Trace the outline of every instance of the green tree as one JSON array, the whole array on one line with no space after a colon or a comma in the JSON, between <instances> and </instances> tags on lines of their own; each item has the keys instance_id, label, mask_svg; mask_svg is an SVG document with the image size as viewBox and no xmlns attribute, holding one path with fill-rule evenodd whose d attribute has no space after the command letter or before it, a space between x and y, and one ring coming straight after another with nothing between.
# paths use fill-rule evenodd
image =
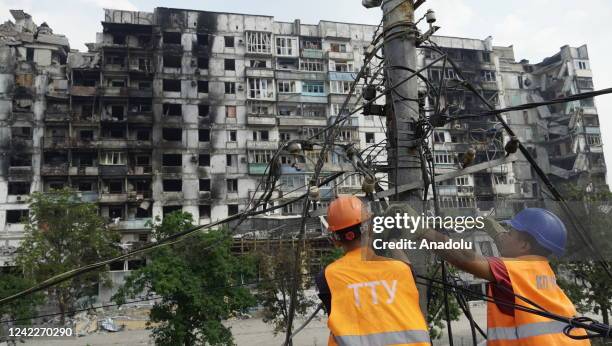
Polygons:
<instances>
[{"instance_id":1,"label":"green tree","mask_svg":"<svg viewBox=\"0 0 612 346\"><path fill-rule=\"evenodd\" d=\"M263 307L263 321L273 326L275 335L281 332L285 332L287 328L288 315L292 282L295 275L293 271L295 258L295 248L283 244L279 244L279 248L273 252L258 252L260 279L258 287L257 299ZM313 300L305 295L304 288L312 286L313 280L307 275L298 275L298 288L296 297L295 316L303 316L307 313L308 309L317 303Z\"/></svg>"},{"instance_id":2,"label":"green tree","mask_svg":"<svg viewBox=\"0 0 612 346\"><path fill-rule=\"evenodd\" d=\"M443 288L435 284L428 290L428 304L427 319L429 326L429 333L432 340L441 339L443 335L443 330L446 326L446 312L444 298L444 292ZM452 290L448 289L448 302L451 321L457 321L461 313L459 306L453 294ZM438 280L442 280L441 265L430 266L427 277L433 278ZM452 275L456 273L457 270L447 265L447 272Z\"/></svg>"},{"instance_id":3,"label":"green tree","mask_svg":"<svg viewBox=\"0 0 612 346\"><path fill-rule=\"evenodd\" d=\"M25 225L26 234L16 256L16 263L23 273L25 278L32 282L39 282L61 273L117 255L119 252L117 244L120 239L118 233L109 229L104 219L99 216L97 206L91 203L83 203L74 191L67 189L44 193L34 193L31 197L29 219ZM74 309L82 299L90 299L96 295L99 282L105 278L105 269L101 268L76 277L46 289L47 299L55 304L61 314L62 324L67 312Z\"/></svg>"},{"instance_id":4,"label":"green tree","mask_svg":"<svg viewBox=\"0 0 612 346\"><path fill-rule=\"evenodd\" d=\"M126 279L125 283L113 298L119 305L144 293L161 297L151 309L148 328L152 330L153 338L158 345L234 345L233 339L230 329L221 323L237 311L241 311L255 304L254 298L246 288L241 286L242 280L248 280L254 273L254 260L247 258L236 257L231 252L232 239L229 233L223 229L206 233L198 233L174 245L161 247L151 252L146 266L132 272ZM153 233L156 239L162 239L193 227L191 213L174 212L166 216L153 227Z\"/></svg>"},{"instance_id":5,"label":"green tree","mask_svg":"<svg viewBox=\"0 0 612 346\"><path fill-rule=\"evenodd\" d=\"M593 312L601 316L603 323L609 324L612 305L612 281L598 260L577 235L577 231L562 213L557 213L563 218L568 229L569 246L568 255L575 257L569 261L560 261L556 263L559 283L564 289L581 313ZM612 257L612 204L612 194L608 191L601 191L587 192L575 186L564 186L564 192L570 201L570 207L581 222L588 220L584 225L595 246L604 257L610 268L612 268L612 261L608 260Z\"/></svg>"}]
</instances>

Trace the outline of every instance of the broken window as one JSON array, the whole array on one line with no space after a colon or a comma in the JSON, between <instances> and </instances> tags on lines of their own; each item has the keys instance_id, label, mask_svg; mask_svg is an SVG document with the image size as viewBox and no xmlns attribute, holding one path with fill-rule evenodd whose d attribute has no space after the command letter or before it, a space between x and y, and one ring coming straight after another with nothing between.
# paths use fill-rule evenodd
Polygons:
<instances>
[{"instance_id":1,"label":"broken window","mask_svg":"<svg viewBox=\"0 0 612 346\"><path fill-rule=\"evenodd\" d=\"M495 82L496 80L496 73L495 71L487 70L482 70L481 73L481 77L483 81L488 82Z\"/></svg>"},{"instance_id":2,"label":"broken window","mask_svg":"<svg viewBox=\"0 0 612 346\"><path fill-rule=\"evenodd\" d=\"M249 59L249 67L254 68L265 68L267 67L266 60L255 59L251 59L250 61Z\"/></svg>"},{"instance_id":3,"label":"broken window","mask_svg":"<svg viewBox=\"0 0 612 346\"><path fill-rule=\"evenodd\" d=\"M138 129L136 132L136 140L141 141L147 141L151 139L151 133L150 129Z\"/></svg>"},{"instance_id":4,"label":"broken window","mask_svg":"<svg viewBox=\"0 0 612 346\"><path fill-rule=\"evenodd\" d=\"M112 36L113 40L113 44L119 45L123 45L126 44L126 35L120 34L115 34Z\"/></svg>"},{"instance_id":5,"label":"broken window","mask_svg":"<svg viewBox=\"0 0 612 346\"><path fill-rule=\"evenodd\" d=\"M163 82L163 91L168 92L181 92L181 80L176 80L164 79Z\"/></svg>"},{"instance_id":6,"label":"broken window","mask_svg":"<svg viewBox=\"0 0 612 346\"><path fill-rule=\"evenodd\" d=\"M205 47L210 45L210 35L206 34L197 34L197 45L200 46Z\"/></svg>"},{"instance_id":7,"label":"broken window","mask_svg":"<svg viewBox=\"0 0 612 346\"><path fill-rule=\"evenodd\" d=\"M204 57L199 57L197 61L197 65L199 69L208 69L209 67L209 59Z\"/></svg>"},{"instance_id":8,"label":"broken window","mask_svg":"<svg viewBox=\"0 0 612 346\"><path fill-rule=\"evenodd\" d=\"M489 52L483 52L482 54L483 62L485 62L490 63L491 61L491 53Z\"/></svg>"},{"instance_id":9,"label":"broken window","mask_svg":"<svg viewBox=\"0 0 612 346\"><path fill-rule=\"evenodd\" d=\"M232 130L228 132L228 141L231 142L236 142L237 138L237 131L233 130Z\"/></svg>"},{"instance_id":10,"label":"broken window","mask_svg":"<svg viewBox=\"0 0 612 346\"><path fill-rule=\"evenodd\" d=\"M168 167L178 167L182 166L182 155L180 154L164 154L162 157L162 165Z\"/></svg>"},{"instance_id":11,"label":"broken window","mask_svg":"<svg viewBox=\"0 0 612 346\"><path fill-rule=\"evenodd\" d=\"M30 193L30 182L9 182L8 185L8 195L26 195Z\"/></svg>"},{"instance_id":12,"label":"broken window","mask_svg":"<svg viewBox=\"0 0 612 346\"><path fill-rule=\"evenodd\" d=\"M235 38L232 36L225 36L224 39L225 47L228 48L234 48L235 44Z\"/></svg>"},{"instance_id":13,"label":"broken window","mask_svg":"<svg viewBox=\"0 0 612 346\"><path fill-rule=\"evenodd\" d=\"M163 128L162 133L162 137L164 140L171 141L181 141L182 139L182 129L180 128Z\"/></svg>"},{"instance_id":14,"label":"broken window","mask_svg":"<svg viewBox=\"0 0 612 346\"><path fill-rule=\"evenodd\" d=\"M93 140L94 136L94 131L92 130L82 130L80 131L79 132L79 138L84 141L89 141Z\"/></svg>"},{"instance_id":15,"label":"broken window","mask_svg":"<svg viewBox=\"0 0 612 346\"><path fill-rule=\"evenodd\" d=\"M300 70L304 71L319 72L323 72L324 68L323 61L318 59L300 59Z\"/></svg>"},{"instance_id":16,"label":"broken window","mask_svg":"<svg viewBox=\"0 0 612 346\"><path fill-rule=\"evenodd\" d=\"M225 94L236 94L236 83L234 82L225 82Z\"/></svg>"},{"instance_id":17,"label":"broken window","mask_svg":"<svg viewBox=\"0 0 612 346\"><path fill-rule=\"evenodd\" d=\"M251 53L264 54L272 54L272 34L263 32L246 32L246 44L247 52Z\"/></svg>"},{"instance_id":18,"label":"broken window","mask_svg":"<svg viewBox=\"0 0 612 346\"><path fill-rule=\"evenodd\" d=\"M124 192L124 185L122 181L111 181L107 182L107 192L111 194L120 194Z\"/></svg>"},{"instance_id":19,"label":"broken window","mask_svg":"<svg viewBox=\"0 0 612 346\"><path fill-rule=\"evenodd\" d=\"M199 191L202 192L209 192L211 187L211 183L210 179L200 179L199 182Z\"/></svg>"},{"instance_id":20,"label":"broken window","mask_svg":"<svg viewBox=\"0 0 612 346\"><path fill-rule=\"evenodd\" d=\"M229 204L228 207L228 216L230 216L235 215L239 213L239 206L235 204Z\"/></svg>"},{"instance_id":21,"label":"broken window","mask_svg":"<svg viewBox=\"0 0 612 346\"><path fill-rule=\"evenodd\" d=\"M199 93L209 93L209 82L204 80L198 80L197 84L198 92Z\"/></svg>"},{"instance_id":22,"label":"broken window","mask_svg":"<svg viewBox=\"0 0 612 346\"><path fill-rule=\"evenodd\" d=\"M247 109L249 113L249 114L262 115L267 115L271 113L270 109L271 105L270 104L256 101L247 101Z\"/></svg>"},{"instance_id":23,"label":"broken window","mask_svg":"<svg viewBox=\"0 0 612 346\"><path fill-rule=\"evenodd\" d=\"M102 138L120 139L124 139L125 137L125 128L121 127L111 126L106 126L102 128Z\"/></svg>"},{"instance_id":24,"label":"broken window","mask_svg":"<svg viewBox=\"0 0 612 346\"><path fill-rule=\"evenodd\" d=\"M366 143L369 144L375 144L375 134L371 132L366 132L365 135Z\"/></svg>"},{"instance_id":25,"label":"broken window","mask_svg":"<svg viewBox=\"0 0 612 346\"><path fill-rule=\"evenodd\" d=\"M163 43L166 44L181 44L181 33L179 32L164 32L163 35Z\"/></svg>"},{"instance_id":26,"label":"broken window","mask_svg":"<svg viewBox=\"0 0 612 346\"><path fill-rule=\"evenodd\" d=\"M269 131L265 130L261 130L263 131L253 131L253 140L256 141L268 141L269 139Z\"/></svg>"},{"instance_id":27,"label":"broken window","mask_svg":"<svg viewBox=\"0 0 612 346\"><path fill-rule=\"evenodd\" d=\"M110 87L115 88L122 88L126 86L126 80L124 79L111 79L108 84Z\"/></svg>"},{"instance_id":28,"label":"broken window","mask_svg":"<svg viewBox=\"0 0 612 346\"><path fill-rule=\"evenodd\" d=\"M9 224L13 224L24 223L28 220L29 216L29 210L7 210L6 213L6 223Z\"/></svg>"},{"instance_id":29,"label":"broken window","mask_svg":"<svg viewBox=\"0 0 612 346\"><path fill-rule=\"evenodd\" d=\"M227 192L229 193L233 193L238 192L238 180L236 179L227 179Z\"/></svg>"},{"instance_id":30,"label":"broken window","mask_svg":"<svg viewBox=\"0 0 612 346\"><path fill-rule=\"evenodd\" d=\"M209 167L210 165L210 155L206 154L203 154L199 155L199 166L202 167Z\"/></svg>"},{"instance_id":31,"label":"broken window","mask_svg":"<svg viewBox=\"0 0 612 346\"><path fill-rule=\"evenodd\" d=\"M229 154L227 154L226 157L226 166L229 167L233 167L237 166L237 155Z\"/></svg>"},{"instance_id":32,"label":"broken window","mask_svg":"<svg viewBox=\"0 0 612 346\"><path fill-rule=\"evenodd\" d=\"M124 219L124 207L122 206L109 206L108 208L109 214L109 218L112 219L117 219L121 220Z\"/></svg>"},{"instance_id":33,"label":"broken window","mask_svg":"<svg viewBox=\"0 0 612 346\"><path fill-rule=\"evenodd\" d=\"M209 205L199 205L199 217L202 218L207 219L211 217L211 206Z\"/></svg>"},{"instance_id":34,"label":"broken window","mask_svg":"<svg viewBox=\"0 0 612 346\"><path fill-rule=\"evenodd\" d=\"M295 93L296 91L296 85L295 81L278 81L278 92L281 93Z\"/></svg>"},{"instance_id":35,"label":"broken window","mask_svg":"<svg viewBox=\"0 0 612 346\"><path fill-rule=\"evenodd\" d=\"M199 141L200 142L209 142L210 140L210 130L208 129L199 129L198 133Z\"/></svg>"},{"instance_id":36,"label":"broken window","mask_svg":"<svg viewBox=\"0 0 612 346\"><path fill-rule=\"evenodd\" d=\"M301 45L302 48L305 49L317 50L321 50L322 48L321 40L316 38L302 38Z\"/></svg>"},{"instance_id":37,"label":"broken window","mask_svg":"<svg viewBox=\"0 0 612 346\"><path fill-rule=\"evenodd\" d=\"M294 55L294 53L293 49L296 39L292 38L282 37L277 37L276 40L276 51L277 55L283 56L290 56Z\"/></svg>"},{"instance_id":38,"label":"broken window","mask_svg":"<svg viewBox=\"0 0 612 346\"><path fill-rule=\"evenodd\" d=\"M73 165L79 167L92 167L94 164L94 162L96 155L95 153L75 153L73 157Z\"/></svg>"},{"instance_id":39,"label":"broken window","mask_svg":"<svg viewBox=\"0 0 612 346\"><path fill-rule=\"evenodd\" d=\"M352 82L348 81L330 81L330 92L333 93L343 94L347 94L350 92L351 88Z\"/></svg>"},{"instance_id":40,"label":"broken window","mask_svg":"<svg viewBox=\"0 0 612 346\"><path fill-rule=\"evenodd\" d=\"M163 180L163 191L166 192L181 192L182 190L182 180L172 180L168 179L170 180Z\"/></svg>"},{"instance_id":41,"label":"broken window","mask_svg":"<svg viewBox=\"0 0 612 346\"><path fill-rule=\"evenodd\" d=\"M226 118L236 118L236 113L237 111L236 106L226 106Z\"/></svg>"},{"instance_id":42,"label":"broken window","mask_svg":"<svg viewBox=\"0 0 612 346\"><path fill-rule=\"evenodd\" d=\"M125 107L122 105L112 105L111 108L111 117L117 120L122 120L124 119L124 115Z\"/></svg>"},{"instance_id":43,"label":"broken window","mask_svg":"<svg viewBox=\"0 0 612 346\"><path fill-rule=\"evenodd\" d=\"M254 99L274 99L274 91L273 87L274 83L272 79L256 78L248 78L248 97Z\"/></svg>"},{"instance_id":44,"label":"broken window","mask_svg":"<svg viewBox=\"0 0 612 346\"><path fill-rule=\"evenodd\" d=\"M331 43L330 46L330 51L333 52L342 53L346 53L347 51L347 45L343 43Z\"/></svg>"},{"instance_id":45,"label":"broken window","mask_svg":"<svg viewBox=\"0 0 612 346\"><path fill-rule=\"evenodd\" d=\"M303 104L302 111L302 116L317 117L325 117L326 115L327 106L324 104Z\"/></svg>"},{"instance_id":46,"label":"broken window","mask_svg":"<svg viewBox=\"0 0 612 346\"><path fill-rule=\"evenodd\" d=\"M32 134L31 127L12 127L11 130L12 138L17 139L17 138L25 140L31 140L32 138Z\"/></svg>"},{"instance_id":47,"label":"broken window","mask_svg":"<svg viewBox=\"0 0 612 346\"><path fill-rule=\"evenodd\" d=\"M601 136L600 135L590 134L588 135L587 136L587 144L590 146L601 146L602 144Z\"/></svg>"},{"instance_id":48,"label":"broken window","mask_svg":"<svg viewBox=\"0 0 612 346\"><path fill-rule=\"evenodd\" d=\"M172 213L182 211L182 206L164 206L163 209L163 215L164 217Z\"/></svg>"},{"instance_id":49,"label":"broken window","mask_svg":"<svg viewBox=\"0 0 612 346\"><path fill-rule=\"evenodd\" d=\"M167 104L163 104L163 115L166 116L182 116L182 105L180 104L173 104L165 103Z\"/></svg>"},{"instance_id":50,"label":"broken window","mask_svg":"<svg viewBox=\"0 0 612 346\"><path fill-rule=\"evenodd\" d=\"M236 66L235 61L235 59L224 59L224 67L225 71L235 71Z\"/></svg>"},{"instance_id":51,"label":"broken window","mask_svg":"<svg viewBox=\"0 0 612 346\"><path fill-rule=\"evenodd\" d=\"M126 154L122 152L105 152L101 154L100 164L103 165L126 165L127 163Z\"/></svg>"},{"instance_id":52,"label":"broken window","mask_svg":"<svg viewBox=\"0 0 612 346\"><path fill-rule=\"evenodd\" d=\"M208 105L198 105L198 116L201 117L208 117L210 114L210 106Z\"/></svg>"},{"instance_id":53,"label":"broken window","mask_svg":"<svg viewBox=\"0 0 612 346\"><path fill-rule=\"evenodd\" d=\"M125 56L119 55L106 55L105 58L105 63L108 65L117 65L123 67L125 63Z\"/></svg>"},{"instance_id":54,"label":"broken window","mask_svg":"<svg viewBox=\"0 0 612 346\"><path fill-rule=\"evenodd\" d=\"M182 57L179 55L164 55L163 58L163 66L166 68L181 68L182 66Z\"/></svg>"},{"instance_id":55,"label":"broken window","mask_svg":"<svg viewBox=\"0 0 612 346\"><path fill-rule=\"evenodd\" d=\"M35 61L34 60L34 48L26 48L26 61L31 62Z\"/></svg>"}]
</instances>

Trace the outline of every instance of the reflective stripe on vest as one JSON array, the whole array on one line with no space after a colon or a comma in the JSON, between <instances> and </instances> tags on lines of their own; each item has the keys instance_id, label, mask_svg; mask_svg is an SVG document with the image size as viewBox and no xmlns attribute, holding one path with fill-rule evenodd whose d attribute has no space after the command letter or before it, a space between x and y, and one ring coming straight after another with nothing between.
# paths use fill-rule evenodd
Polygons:
<instances>
[{"instance_id":1,"label":"reflective stripe on vest","mask_svg":"<svg viewBox=\"0 0 612 346\"><path fill-rule=\"evenodd\" d=\"M556 334L563 333L564 328L568 326L568 324L560 321L552 321L550 322L542 322L522 325L515 328L513 327L504 327L488 328L487 335L487 340L493 341L496 340L514 340L550 334Z\"/></svg>"},{"instance_id":2,"label":"reflective stripe on vest","mask_svg":"<svg viewBox=\"0 0 612 346\"><path fill-rule=\"evenodd\" d=\"M403 344L426 343L430 342L428 331L418 330L405 330L407 331L388 332L364 335L336 336L334 337L339 346L357 346L361 345L374 346L379 346L399 344Z\"/></svg>"}]
</instances>

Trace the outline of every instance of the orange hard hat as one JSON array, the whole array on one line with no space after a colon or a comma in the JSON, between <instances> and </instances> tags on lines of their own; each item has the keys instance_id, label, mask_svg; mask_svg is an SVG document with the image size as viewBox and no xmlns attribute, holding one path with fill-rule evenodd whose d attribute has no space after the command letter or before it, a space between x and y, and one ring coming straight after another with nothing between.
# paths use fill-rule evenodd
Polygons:
<instances>
[{"instance_id":1,"label":"orange hard hat","mask_svg":"<svg viewBox=\"0 0 612 346\"><path fill-rule=\"evenodd\" d=\"M327 213L328 230L331 232L336 232L359 224L366 220L368 215L366 211L363 203L358 197L352 196L339 196L334 201L330 203Z\"/></svg>"}]
</instances>

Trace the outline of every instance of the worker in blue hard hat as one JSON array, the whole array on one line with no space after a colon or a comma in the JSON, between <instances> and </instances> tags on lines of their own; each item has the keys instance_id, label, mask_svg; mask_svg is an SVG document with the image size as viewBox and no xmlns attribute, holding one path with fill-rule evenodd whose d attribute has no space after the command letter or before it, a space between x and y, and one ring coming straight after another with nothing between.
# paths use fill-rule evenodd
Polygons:
<instances>
[{"instance_id":1,"label":"worker in blue hard hat","mask_svg":"<svg viewBox=\"0 0 612 346\"><path fill-rule=\"evenodd\" d=\"M503 226L491 218L484 220L485 229L496 241L502 257L485 257L470 250L435 250L438 255L458 268L488 281L488 296L493 297L494 302L488 302L487 317L488 330L487 341L488 346L526 345L590 345L589 340L576 340L565 335L564 330L569 324L552 320L538 315L515 309L513 305L517 304L536 309L544 309L555 314L570 318L576 315L575 307L556 282L556 277L548 261L549 255L562 256L565 251L567 236L567 231L562 221L553 213L547 210L538 208L527 208L517 214L510 220L502 222ZM429 241L446 242L450 238L432 229L421 229L415 233ZM582 329L573 329L572 335L585 336L586 332Z\"/></svg>"}]
</instances>

